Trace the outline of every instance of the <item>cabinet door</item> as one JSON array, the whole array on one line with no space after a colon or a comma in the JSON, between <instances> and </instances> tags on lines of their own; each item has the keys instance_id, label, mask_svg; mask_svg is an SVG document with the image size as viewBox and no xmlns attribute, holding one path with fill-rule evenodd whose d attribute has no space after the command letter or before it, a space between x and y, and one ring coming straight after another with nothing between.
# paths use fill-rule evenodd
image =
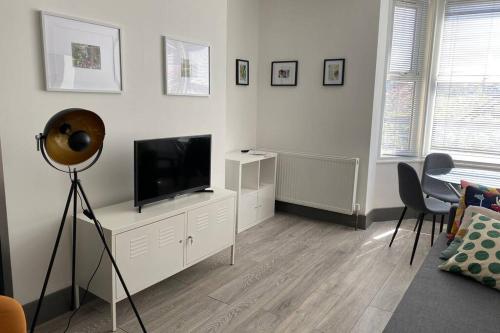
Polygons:
<instances>
[{"instance_id":1,"label":"cabinet door","mask_svg":"<svg viewBox=\"0 0 500 333\"><path fill-rule=\"evenodd\" d=\"M260 188L258 194L257 217L258 221L262 221L271 217L274 215L275 205L275 193L273 185L266 185Z\"/></svg>"},{"instance_id":2,"label":"cabinet door","mask_svg":"<svg viewBox=\"0 0 500 333\"><path fill-rule=\"evenodd\" d=\"M120 234L116 236L116 261L129 290L131 294L159 282L183 269L183 242L185 231L185 214L182 214L163 220ZM123 298L125 294L118 277L116 275L116 282L117 298Z\"/></svg>"},{"instance_id":3,"label":"cabinet door","mask_svg":"<svg viewBox=\"0 0 500 333\"><path fill-rule=\"evenodd\" d=\"M239 201L238 220L238 233L245 230L256 224L257 220L257 207L258 203L257 196L257 191L248 193L242 194Z\"/></svg>"},{"instance_id":4,"label":"cabinet door","mask_svg":"<svg viewBox=\"0 0 500 333\"><path fill-rule=\"evenodd\" d=\"M190 265L207 257L233 244L234 243L235 223L234 219L235 207L234 198L229 198L188 212L187 234L186 247L186 264Z\"/></svg>"}]
</instances>

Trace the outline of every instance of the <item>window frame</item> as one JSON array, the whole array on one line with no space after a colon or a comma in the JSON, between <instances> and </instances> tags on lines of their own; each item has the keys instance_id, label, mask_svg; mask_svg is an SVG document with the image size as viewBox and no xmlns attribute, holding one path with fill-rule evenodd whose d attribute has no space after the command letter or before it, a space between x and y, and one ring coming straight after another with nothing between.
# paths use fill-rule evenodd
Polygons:
<instances>
[{"instance_id":1,"label":"window frame","mask_svg":"<svg viewBox=\"0 0 500 333\"><path fill-rule=\"evenodd\" d=\"M415 155L386 155L382 154L382 146L384 130L384 123L386 99L386 86L391 74L389 72L391 62L393 39L394 17L396 6L406 6L412 8L417 8L417 12L423 8L413 0L390 0L389 11L389 21L387 25L387 43L385 52L386 56L384 71L384 76L382 98L381 104L382 110L380 117L380 131L378 147L378 161L405 160L410 160L421 159L424 148L423 143L426 118L426 112L428 101L428 94L427 92L430 78L429 69L431 65L432 51L434 35L434 27L436 23L435 16L435 1L430 1L428 9L427 35L424 37L425 43L423 44L424 50L422 69L421 73L412 74L411 76L407 74L401 76L395 80L399 79L403 82L405 77L410 77L416 83L420 85L421 92L417 98L418 107L416 111L418 119L411 125L416 137ZM415 34L414 41L421 38L421 34ZM444 3L445 0L438 0Z\"/></svg>"},{"instance_id":2,"label":"window frame","mask_svg":"<svg viewBox=\"0 0 500 333\"><path fill-rule=\"evenodd\" d=\"M422 137L422 146L421 157L425 156L431 152L431 135L433 123L434 109L436 98L437 77L439 66L441 46L442 36L444 24L446 4L447 0L437 0L433 15L434 19L434 25L431 43L432 51L430 57L430 68L428 72L428 85L426 93L427 99L426 108L424 112L425 114L425 119Z\"/></svg>"},{"instance_id":3,"label":"window frame","mask_svg":"<svg viewBox=\"0 0 500 333\"><path fill-rule=\"evenodd\" d=\"M434 109L437 93L437 79L439 68L441 47L445 17L447 0L436 0L437 6L433 15L436 20L436 24L434 28L434 34L432 43L433 49L431 63L431 67L429 73L429 85L427 91L428 103L425 111L426 117L425 126L423 130L423 139L422 137L423 149L420 156L424 157L431 153L446 153L451 155L456 160L466 164L470 164L493 167L500 164L500 157L495 157L491 155L470 155L464 152L440 150L431 150L432 138L432 131L434 115Z\"/></svg>"},{"instance_id":4,"label":"window frame","mask_svg":"<svg viewBox=\"0 0 500 333\"><path fill-rule=\"evenodd\" d=\"M381 102L382 113L380 111L380 132L378 146L378 153L377 163L387 163L401 161L423 161L426 155L432 152L439 152L436 150L431 150L431 135L433 123L434 107L436 99L437 75L439 68L439 61L447 0L443 0L431 1L429 6L428 23L428 35L426 38L426 52L425 59L426 63L423 68L423 80L424 84L420 109L420 126L418 130L418 134L416 152L416 156L390 155L382 155L383 132L386 94L386 84L388 77L388 68L390 65L390 59L392 47L394 16L394 8L398 2L411 2L411 0L390 0L389 8L390 12L388 17L387 32L386 59L384 63L384 81ZM489 168L500 169L500 158L496 158L491 156L485 156L461 154L458 152L450 152L458 164L473 166L479 166Z\"/></svg>"}]
</instances>

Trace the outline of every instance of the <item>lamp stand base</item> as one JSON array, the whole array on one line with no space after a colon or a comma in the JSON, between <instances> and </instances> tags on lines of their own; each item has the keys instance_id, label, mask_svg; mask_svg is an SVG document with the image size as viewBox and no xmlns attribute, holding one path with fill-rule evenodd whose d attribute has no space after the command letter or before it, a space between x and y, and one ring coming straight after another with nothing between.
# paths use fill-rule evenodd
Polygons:
<instances>
[{"instance_id":1,"label":"lamp stand base","mask_svg":"<svg viewBox=\"0 0 500 333\"><path fill-rule=\"evenodd\" d=\"M110 259L139 323L143 332L147 332L123 278L110 249L107 244L99 222L95 217L93 211L78 177L76 170L74 170L70 189L61 221L54 246L45 278L34 316L31 325L30 332L34 333L41 307L43 302L57 252L64 228L70 204L73 199L73 230L72 237L73 241L72 248L72 282L71 309L73 310L79 307L79 291L76 282L76 243L77 225L76 221L77 209L77 197L79 192L88 209L84 209L84 214L92 220L99 236Z\"/></svg>"}]
</instances>

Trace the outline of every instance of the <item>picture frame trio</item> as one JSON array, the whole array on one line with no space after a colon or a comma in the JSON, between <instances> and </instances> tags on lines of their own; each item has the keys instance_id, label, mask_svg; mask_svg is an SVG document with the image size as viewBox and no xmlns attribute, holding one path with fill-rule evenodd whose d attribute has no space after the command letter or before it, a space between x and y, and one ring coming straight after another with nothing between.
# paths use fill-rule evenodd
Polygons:
<instances>
[{"instance_id":1,"label":"picture frame trio","mask_svg":"<svg viewBox=\"0 0 500 333\"><path fill-rule=\"evenodd\" d=\"M122 72L121 29L113 25L41 11L46 91L94 92L105 93L121 93L123 89ZM164 75L165 95L198 96L210 96L210 46L202 43L184 41L163 36ZM272 61L271 66L271 86L297 86L298 68L298 61ZM340 86L344 85L345 59L325 59L323 69L323 86ZM236 59L236 85L249 86L250 66L248 60Z\"/></svg>"},{"instance_id":2,"label":"picture frame trio","mask_svg":"<svg viewBox=\"0 0 500 333\"><path fill-rule=\"evenodd\" d=\"M292 87L297 86L298 68L298 60L293 60L291 61L273 61L271 64L271 86ZM323 86L344 86L345 64L345 58L339 58L337 59L325 59L323 69ZM248 60L236 59L236 85L248 85L249 65Z\"/></svg>"}]
</instances>

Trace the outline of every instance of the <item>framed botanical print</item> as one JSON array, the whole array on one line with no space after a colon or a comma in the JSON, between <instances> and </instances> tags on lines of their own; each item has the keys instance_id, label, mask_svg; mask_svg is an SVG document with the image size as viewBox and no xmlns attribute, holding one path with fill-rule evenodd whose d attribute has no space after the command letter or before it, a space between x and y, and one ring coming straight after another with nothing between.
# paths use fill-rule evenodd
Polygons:
<instances>
[{"instance_id":1,"label":"framed botanical print","mask_svg":"<svg viewBox=\"0 0 500 333\"><path fill-rule=\"evenodd\" d=\"M249 85L249 62L248 60L236 59L236 84L239 85Z\"/></svg>"},{"instance_id":2,"label":"framed botanical print","mask_svg":"<svg viewBox=\"0 0 500 333\"><path fill-rule=\"evenodd\" d=\"M296 86L297 84L298 65L298 61L272 61L271 80L271 86Z\"/></svg>"},{"instance_id":3,"label":"framed botanical print","mask_svg":"<svg viewBox=\"0 0 500 333\"><path fill-rule=\"evenodd\" d=\"M210 96L210 47L207 45L171 39L164 37L165 78L166 95L173 95L198 96Z\"/></svg>"},{"instance_id":4,"label":"framed botanical print","mask_svg":"<svg viewBox=\"0 0 500 333\"><path fill-rule=\"evenodd\" d=\"M43 48L45 68L46 90L51 91L97 92L108 93L120 93L122 89L121 60L121 30L115 26L42 11L41 15L43 39Z\"/></svg>"},{"instance_id":5,"label":"framed botanical print","mask_svg":"<svg viewBox=\"0 0 500 333\"><path fill-rule=\"evenodd\" d=\"M324 59L323 82L323 86L340 86L344 84L345 63L345 59Z\"/></svg>"}]
</instances>

